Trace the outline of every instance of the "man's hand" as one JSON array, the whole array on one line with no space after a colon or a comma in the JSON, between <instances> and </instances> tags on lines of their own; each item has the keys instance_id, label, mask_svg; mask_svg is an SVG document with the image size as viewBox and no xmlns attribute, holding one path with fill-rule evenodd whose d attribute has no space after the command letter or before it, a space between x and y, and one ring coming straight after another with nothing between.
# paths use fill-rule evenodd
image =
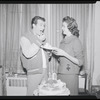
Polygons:
<instances>
[{"instance_id":1,"label":"man's hand","mask_svg":"<svg viewBox=\"0 0 100 100\"><path fill-rule=\"evenodd\" d=\"M39 38L42 42L46 40L46 38L44 34L41 34L39 37Z\"/></svg>"}]
</instances>

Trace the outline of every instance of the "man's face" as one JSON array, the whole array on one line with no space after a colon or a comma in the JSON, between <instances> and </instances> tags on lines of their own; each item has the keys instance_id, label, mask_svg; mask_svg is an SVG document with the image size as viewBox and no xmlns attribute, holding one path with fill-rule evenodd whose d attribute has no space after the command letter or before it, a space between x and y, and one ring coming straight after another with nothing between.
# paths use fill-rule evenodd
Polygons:
<instances>
[{"instance_id":1,"label":"man's face","mask_svg":"<svg viewBox=\"0 0 100 100\"><path fill-rule=\"evenodd\" d=\"M34 25L34 29L36 34L39 35L43 35L44 34L45 26L45 22L41 20L38 20L36 25Z\"/></svg>"}]
</instances>

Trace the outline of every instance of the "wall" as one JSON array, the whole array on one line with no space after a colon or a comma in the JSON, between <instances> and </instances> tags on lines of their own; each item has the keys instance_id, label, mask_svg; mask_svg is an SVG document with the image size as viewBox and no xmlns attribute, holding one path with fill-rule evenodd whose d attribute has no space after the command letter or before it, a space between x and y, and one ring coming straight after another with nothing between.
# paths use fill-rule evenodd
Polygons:
<instances>
[{"instance_id":1,"label":"wall","mask_svg":"<svg viewBox=\"0 0 100 100\"><path fill-rule=\"evenodd\" d=\"M94 37L95 35L94 40L94 69L93 76L93 80L92 84L95 85L100 85L100 43L99 45L100 41L100 1L98 1L97 3L96 1L95 10L95 33Z\"/></svg>"},{"instance_id":2,"label":"wall","mask_svg":"<svg viewBox=\"0 0 100 100\"><path fill-rule=\"evenodd\" d=\"M2 96L2 89L3 91L2 84L2 66L0 64L0 96Z\"/></svg>"}]
</instances>

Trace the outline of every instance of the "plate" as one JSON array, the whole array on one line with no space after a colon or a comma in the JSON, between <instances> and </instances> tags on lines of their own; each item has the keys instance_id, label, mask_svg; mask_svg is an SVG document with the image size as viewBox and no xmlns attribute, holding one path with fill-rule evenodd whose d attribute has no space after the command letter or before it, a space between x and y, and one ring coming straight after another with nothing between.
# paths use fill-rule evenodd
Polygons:
<instances>
[{"instance_id":1,"label":"plate","mask_svg":"<svg viewBox=\"0 0 100 100\"><path fill-rule=\"evenodd\" d=\"M42 47L42 48L50 50L53 50L53 47L48 43L47 43L43 46Z\"/></svg>"},{"instance_id":2,"label":"plate","mask_svg":"<svg viewBox=\"0 0 100 100\"><path fill-rule=\"evenodd\" d=\"M49 50L53 50L53 48L51 47L42 47L45 49Z\"/></svg>"}]
</instances>

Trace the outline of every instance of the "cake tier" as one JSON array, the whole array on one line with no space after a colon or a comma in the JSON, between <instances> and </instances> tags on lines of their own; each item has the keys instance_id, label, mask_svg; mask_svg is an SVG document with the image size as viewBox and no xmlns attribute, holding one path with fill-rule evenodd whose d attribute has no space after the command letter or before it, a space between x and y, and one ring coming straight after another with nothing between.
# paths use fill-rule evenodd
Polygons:
<instances>
[{"instance_id":1,"label":"cake tier","mask_svg":"<svg viewBox=\"0 0 100 100\"><path fill-rule=\"evenodd\" d=\"M59 87L49 88L44 87L39 90L39 94L40 96L51 95L56 95L54 96L59 95L69 95L71 93L69 91L66 87L60 88Z\"/></svg>"},{"instance_id":2,"label":"cake tier","mask_svg":"<svg viewBox=\"0 0 100 100\"><path fill-rule=\"evenodd\" d=\"M33 93L36 95L44 96L47 95L70 95L70 92L68 88L66 88L66 84L63 82L60 81L62 80L51 80L51 79L47 81L42 83L42 84L38 86L38 89Z\"/></svg>"}]
</instances>

